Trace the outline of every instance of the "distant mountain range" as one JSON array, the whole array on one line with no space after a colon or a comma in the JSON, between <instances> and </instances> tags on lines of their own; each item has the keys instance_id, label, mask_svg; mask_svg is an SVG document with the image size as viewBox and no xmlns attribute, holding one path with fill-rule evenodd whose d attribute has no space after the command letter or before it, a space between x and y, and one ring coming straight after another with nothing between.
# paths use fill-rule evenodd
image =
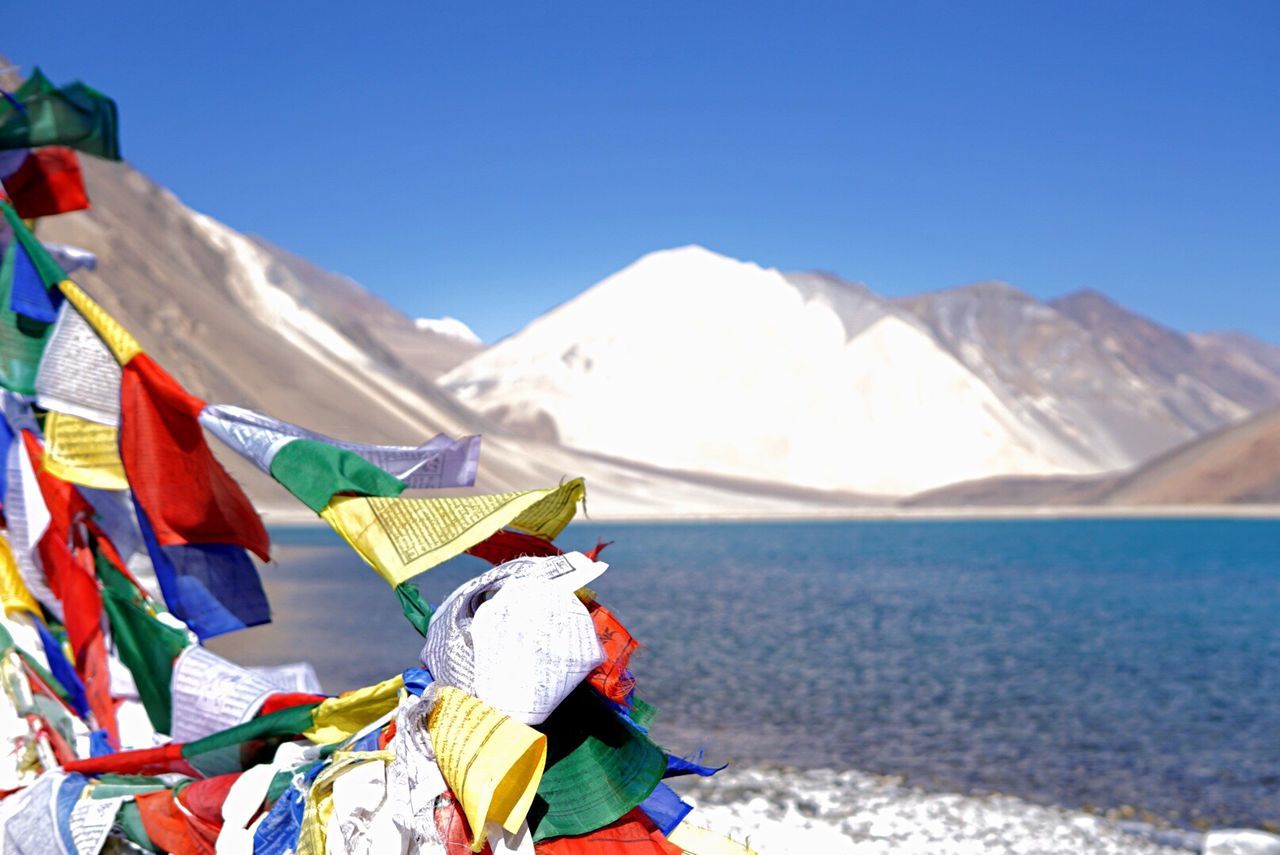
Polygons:
<instances>
[{"instance_id":1,"label":"distant mountain range","mask_svg":"<svg viewBox=\"0 0 1280 855\"><path fill-rule=\"evenodd\" d=\"M416 323L355 283L191 210L130 166L83 158L93 209L40 221L40 237L82 246L99 254L99 270L76 277L140 337L145 347L190 389L212 401L245 405L341 437L379 442L416 442L437 432L486 434L478 490L538 487L578 473L589 478L591 512L617 516L809 515L885 506L1280 501L1280 416L1257 415L1280 405L1280 348L1240 334L1183 334L1134 314L1096 293L1082 292L1045 303L1003 283L984 283L895 301L825 273L782 273L694 247L652 253L486 349L452 319ZM259 472L230 459L228 465L270 511L295 506Z\"/></svg>"},{"instance_id":2,"label":"distant mountain range","mask_svg":"<svg viewBox=\"0 0 1280 855\"><path fill-rule=\"evenodd\" d=\"M688 246L646 256L445 374L438 382L466 405L517 432L653 465L897 498L963 481L1001 476L1091 475L1126 470L1184 443L1280 404L1280 376L1274 360L1280 349L1240 336L1189 336L1163 327L1089 291L1044 303L1004 283L984 283L892 301L829 274L778 272Z\"/></svg>"}]
</instances>

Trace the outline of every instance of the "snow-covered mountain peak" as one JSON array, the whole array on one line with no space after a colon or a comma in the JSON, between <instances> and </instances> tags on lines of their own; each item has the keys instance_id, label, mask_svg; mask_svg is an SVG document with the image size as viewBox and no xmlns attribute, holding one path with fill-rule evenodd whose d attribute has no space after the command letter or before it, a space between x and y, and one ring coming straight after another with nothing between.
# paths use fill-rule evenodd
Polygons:
<instances>
[{"instance_id":1,"label":"snow-covered mountain peak","mask_svg":"<svg viewBox=\"0 0 1280 855\"><path fill-rule=\"evenodd\" d=\"M441 318L416 318L414 324L417 329L435 333L446 337L473 344L483 344L480 338L465 322L450 316L445 316Z\"/></svg>"}]
</instances>

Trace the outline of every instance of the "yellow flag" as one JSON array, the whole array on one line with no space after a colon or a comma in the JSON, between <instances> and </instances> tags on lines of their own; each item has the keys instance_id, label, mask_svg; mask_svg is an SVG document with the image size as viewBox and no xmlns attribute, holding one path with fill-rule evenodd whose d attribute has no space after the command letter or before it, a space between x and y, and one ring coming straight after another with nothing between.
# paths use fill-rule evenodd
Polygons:
<instances>
[{"instance_id":1,"label":"yellow flag","mask_svg":"<svg viewBox=\"0 0 1280 855\"><path fill-rule=\"evenodd\" d=\"M523 512L510 523L511 527L550 541L558 536L575 516L577 502L585 498L586 492L583 478L577 478L564 484Z\"/></svg>"},{"instance_id":2,"label":"yellow flag","mask_svg":"<svg viewBox=\"0 0 1280 855\"><path fill-rule=\"evenodd\" d=\"M403 685L403 677L399 675L377 684L352 691L335 698L326 699L313 711L311 728L302 733L305 737L317 744L331 744L349 737L395 708L398 702L398 694Z\"/></svg>"},{"instance_id":3,"label":"yellow flag","mask_svg":"<svg viewBox=\"0 0 1280 855\"><path fill-rule=\"evenodd\" d=\"M6 615L14 611L25 610L37 615L41 614L39 606L21 578L7 538L0 535L0 602Z\"/></svg>"},{"instance_id":4,"label":"yellow flag","mask_svg":"<svg viewBox=\"0 0 1280 855\"><path fill-rule=\"evenodd\" d=\"M335 496L320 514L360 555L394 586L455 556L486 539L542 499L558 491L551 489L476 496L422 499Z\"/></svg>"},{"instance_id":5,"label":"yellow flag","mask_svg":"<svg viewBox=\"0 0 1280 855\"><path fill-rule=\"evenodd\" d=\"M117 428L89 421L67 414L51 411L46 415L45 436L44 470L63 480L88 487L110 490L127 490L129 486L119 452Z\"/></svg>"},{"instance_id":6,"label":"yellow flag","mask_svg":"<svg viewBox=\"0 0 1280 855\"><path fill-rule=\"evenodd\" d=\"M526 818L544 771L547 747L545 735L507 716L480 700L456 688L443 686L427 723L439 769L450 789L461 805L472 836L472 850L479 853L485 844L485 822L494 820L510 833L517 833Z\"/></svg>"},{"instance_id":7,"label":"yellow flag","mask_svg":"<svg viewBox=\"0 0 1280 855\"><path fill-rule=\"evenodd\" d=\"M120 364L125 365L143 349L137 339L71 280L65 280L58 284L61 291L74 308L80 312L108 346Z\"/></svg>"},{"instance_id":8,"label":"yellow flag","mask_svg":"<svg viewBox=\"0 0 1280 855\"><path fill-rule=\"evenodd\" d=\"M688 855L756 855L755 851L743 844L696 825L690 824L686 819L678 824L667 836L668 842L681 848Z\"/></svg>"}]
</instances>

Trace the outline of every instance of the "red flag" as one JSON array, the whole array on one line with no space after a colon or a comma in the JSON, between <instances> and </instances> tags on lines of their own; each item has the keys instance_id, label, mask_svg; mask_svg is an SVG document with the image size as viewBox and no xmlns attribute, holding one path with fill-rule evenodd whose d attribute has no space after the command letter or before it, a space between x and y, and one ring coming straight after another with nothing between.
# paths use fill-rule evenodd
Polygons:
<instances>
[{"instance_id":1,"label":"red flag","mask_svg":"<svg viewBox=\"0 0 1280 855\"><path fill-rule=\"evenodd\" d=\"M41 495L50 515L50 524L37 544L48 585L55 595L62 599L61 580L69 571L65 568L72 559L68 546L71 540L73 521L92 515L92 508L74 486L42 470L43 450L39 439L28 430L22 430L22 437L24 448L36 477Z\"/></svg>"},{"instance_id":2,"label":"red flag","mask_svg":"<svg viewBox=\"0 0 1280 855\"><path fill-rule=\"evenodd\" d=\"M169 743L158 747L124 751L74 761L63 765L64 771L92 775L108 773L127 775L157 775L170 772L175 772L194 777L201 777L199 773L186 761L182 754L183 744Z\"/></svg>"},{"instance_id":3,"label":"red flag","mask_svg":"<svg viewBox=\"0 0 1280 855\"><path fill-rule=\"evenodd\" d=\"M532 535L501 529L487 539L467 550L467 553L483 559L495 565L502 564L521 556L541 557L563 554L561 550L549 541Z\"/></svg>"},{"instance_id":4,"label":"red flag","mask_svg":"<svg viewBox=\"0 0 1280 855\"><path fill-rule=\"evenodd\" d=\"M19 216L28 219L90 208L77 156L72 149L51 146L32 150L17 170L3 180L4 187L10 197Z\"/></svg>"},{"instance_id":5,"label":"red flag","mask_svg":"<svg viewBox=\"0 0 1280 855\"><path fill-rule=\"evenodd\" d=\"M328 699L326 695L298 692L280 692L268 695L257 715L264 716L280 710L299 706L316 704Z\"/></svg>"},{"instance_id":6,"label":"red flag","mask_svg":"<svg viewBox=\"0 0 1280 855\"><path fill-rule=\"evenodd\" d=\"M192 818L198 821L197 830L204 832L212 830L211 843L216 841L217 835L223 824L221 811L230 789L243 773L235 772L197 781L183 788L178 794L177 798L180 804Z\"/></svg>"},{"instance_id":7,"label":"red flag","mask_svg":"<svg viewBox=\"0 0 1280 855\"><path fill-rule=\"evenodd\" d=\"M136 795L135 800L143 826L149 840L163 851L178 855L214 855L215 850L214 843L205 836L202 822L184 812L169 789Z\"/></svg>"},{"instance_id":8,"label":"red flag","mask_svg":"<svg viewBox=\"0 0 1280 855\"><path fill-rule=\"evenodd\" d=\"M638 646L638 642L612 613L596 601L592 600L586 603L605 657L604 661L589 674L587 679L591 686L603 696L618 703L625 703L636 683L628 670L629 659Z\"/></svg>"},{"instance_id":9,"label":"red flag","mask_svg":"<svg viewBox=\"0 0 1280 855\"><path fill-rule=\"evenodd\" d=\"M67 631L75 657L75 668L85 686L85 695L98 727L106 730L111 744L118 749L120 745L114 702L111 697L107 653L102 625L103 605L96 578L92 570L92 557L87 547L78 547L61 572L61 594ZM43 547L50 542L50 532L41 540L42 556L46 554ZM64 545L52 542L55 547Z\"/></svg>"},{"instance_id":10,"label":"red flag","mask_svg":"<svg viewBox=\"0 0 1280 855\"><path fill-rule=\"evenodd\" d=\"M242 489L215 459L206 442L197 418L205 403L189 393L145 354L141 352L124 365L121 390L120 448L125 471L136 498L150 522L160 545L233 544L249 549L265 561L269 559L269 540L264 526Z\"/></svg>"},{"instance_id":11,"label":"red flag","mask_svg":"<svg viewBox=\"0 0 1280 855\"><path fill-rule=\"evenodd\" d=\"M536 843L534 848L537 855L633 855L682 855L683 850L667 841L660 831L640 808L635 808L613 823L588 834L579 836L563 837Z\"/></svg>"}]
</instances>

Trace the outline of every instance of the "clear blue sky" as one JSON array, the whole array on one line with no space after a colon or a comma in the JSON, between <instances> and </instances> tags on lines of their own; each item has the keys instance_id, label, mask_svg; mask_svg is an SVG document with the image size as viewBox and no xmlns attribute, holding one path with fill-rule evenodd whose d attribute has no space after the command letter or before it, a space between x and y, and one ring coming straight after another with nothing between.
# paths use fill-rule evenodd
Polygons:
<instances>
[{"instance_id":1,"label":"clear blue sky","mask_svg":"<svg viewBox=\"0 0 1280 855\"><path fill-rule=\"evenodd\" d=\"M120 101L125 157L198 209L355 278L411 315L456 315L493 341L649 250L691 243L784 269L824 268L893 296L999 277L1042 297L1091 286L1166 323L1186 329L1241 328L1280 342L1280 3L611 3L317 3L16 3L6 10L0 49L22 65L40 64L57 82L83 78Z\"/></svg>"}]
</instances>

